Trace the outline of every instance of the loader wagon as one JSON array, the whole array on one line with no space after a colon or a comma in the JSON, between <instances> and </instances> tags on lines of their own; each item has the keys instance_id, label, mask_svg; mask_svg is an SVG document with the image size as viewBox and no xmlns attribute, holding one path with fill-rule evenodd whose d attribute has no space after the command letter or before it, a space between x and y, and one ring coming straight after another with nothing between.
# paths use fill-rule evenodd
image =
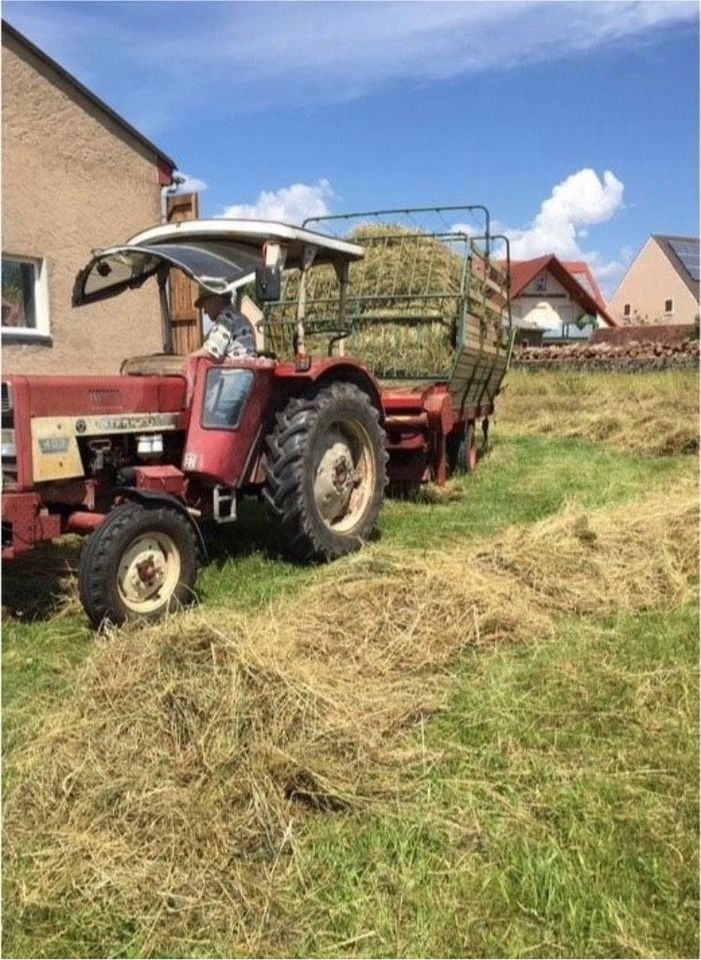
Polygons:
<instances>
[{"instance_id":1,"label":"loader wagon","mask_svg":"<svg viewBox=\"0 0 701 960\"><path fill-rule=\"evenodd\" d=\"M280 301L267 307L266 342L280 355L293 355L297 341L296 317L303 285L305 341L313 348L352 356L370 369L380 384L389 456L388 473L393 490L412 489L428 480L442 485L450 473L475 469L478 450L478 433L482 432L481 449L488 446L489 420L510 359L512 339L509 293L509 246L507 238L490 234L490 213L482 206L382 210L308 219L304 227L326 230L363 245L364 259L344 268L322 267L301 279L298 272L288 273ZM476 228L468 232L454 222L471 216Z\"/></svg>"}]
</instances>

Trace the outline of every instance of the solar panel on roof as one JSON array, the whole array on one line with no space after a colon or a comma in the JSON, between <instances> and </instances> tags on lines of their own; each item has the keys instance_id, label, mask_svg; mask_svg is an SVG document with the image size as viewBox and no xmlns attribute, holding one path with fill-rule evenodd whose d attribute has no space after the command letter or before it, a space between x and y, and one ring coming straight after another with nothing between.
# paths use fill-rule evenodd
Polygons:
<instances>
[{"instance_id":1,"label":"solar panel on roof","mask_svg":"<svg viewBox=\"0 0 701 960\"><path fill-rule=\"evenodd\" d=\"M681 261L693 280L699 281L699 243L691 241L677 241L669 240L670 246Z\"/></svg>"}]
</instances>

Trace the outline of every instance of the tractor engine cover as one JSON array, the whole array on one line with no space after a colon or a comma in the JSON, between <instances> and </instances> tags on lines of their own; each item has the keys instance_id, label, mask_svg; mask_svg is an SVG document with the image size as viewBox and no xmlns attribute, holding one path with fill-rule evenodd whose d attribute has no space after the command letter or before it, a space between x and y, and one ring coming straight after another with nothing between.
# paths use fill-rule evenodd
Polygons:
<instances>
[{"instance_id":1,"label":"tractor engine cover","mask_svg":"<svg viewBox=\"0 0 701 960\"><path fill-rule=\"evenodd\" d=\"M4 379L3 387L12 398L11 409L3 413L3 428L10 426L14 440L16 467L16 490L31 489L35 483L82 478L86 472L80 451L79 441L103 437L164 435L184 428L187 386L184 376L118 376L108 377L11 376Z\"/></svg>"}]
</instances>

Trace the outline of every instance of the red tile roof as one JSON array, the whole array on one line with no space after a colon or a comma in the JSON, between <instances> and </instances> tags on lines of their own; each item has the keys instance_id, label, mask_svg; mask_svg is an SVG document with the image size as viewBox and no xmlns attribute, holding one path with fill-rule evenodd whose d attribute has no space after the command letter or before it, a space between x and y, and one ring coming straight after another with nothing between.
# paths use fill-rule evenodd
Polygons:
<instances>
[{"instance_id":1,"label":"red tile roof","mask_svg":"<svg viewBox=\"0 0 701 960\"><path fill-rule=\"evenodd\" d=\"M555 258L550 256L544 256L532 260L524 261L511 261L511 280L510 291L512 299L517 298L542 270L548 267L550 260Z\"/></svg>"},{"instance_id":2,"label":"red tile roof","mask_svg":"<svg viewBox=\"0 0 701 960\"><path fill-rule=\"evenodd\" d=\"M578 275L586 277L589 283L589 288L585 286L593 296L602 311L606 311L605 301L602 294L595 277L590 267L586 262L580 261L562 261L564 267L577 279Z\"/></svg>"},{"instance_id":3,"label":"red tile roof","mask_svg":"<svg viewBox=\"0 0 701 960\"><path fill-rule=\"evenodd\" d=\"M611 326L617 325L607 312L598 286L587 264L580 261L562 262L554 255L546 255L532 260L511 262L511 284L510 291L512 300L517 298L542 270L548 270L562 285L574 300L578 303L590 314L598 314ZM590 293L576 278L576 274L587 277L594 293Z\"/></svg>"}]
</instances>

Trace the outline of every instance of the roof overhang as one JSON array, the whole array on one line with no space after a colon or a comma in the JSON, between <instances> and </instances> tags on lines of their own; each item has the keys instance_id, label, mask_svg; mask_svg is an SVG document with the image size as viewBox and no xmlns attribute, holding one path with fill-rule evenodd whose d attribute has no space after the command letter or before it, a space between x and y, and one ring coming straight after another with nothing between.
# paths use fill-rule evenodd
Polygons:
<instances>
[{"instance_id":1,"label":"roof overhang","mask_svg":"<svg viewBox=\"0 0 701 960\"><path fill-rule=\"evenodd\" d=\"M590 315L599 316L610 326L617 326L616 322L588 291L584 288L555 255L543 257L531 261L532 269L525 269L520 272L518 286L511 288L511 300L517 299L529 284L544 270L549 271L567 291ZM547 294L543 294L543 299L547 299ZM516 264L512 264L512 273ZM525 261L522 266L527 266Z\"/></svg>"},{"instance_id":2,"label":"roof overhang","mask_svg":"<svg viewBox=\"0 0 701 960\"><path fill-rule=\"evenodd\" d=\"M89 101L102 113L113 121L126 133L137 141L156 158L163 171L169 171L170 177L176 168L176 163L157 146L140 132L57 62L32 42L6 20L2 19L2 34L21 46L32 55L41 61L57 75L83 97Z\"/></svg>"}]
</instances>

